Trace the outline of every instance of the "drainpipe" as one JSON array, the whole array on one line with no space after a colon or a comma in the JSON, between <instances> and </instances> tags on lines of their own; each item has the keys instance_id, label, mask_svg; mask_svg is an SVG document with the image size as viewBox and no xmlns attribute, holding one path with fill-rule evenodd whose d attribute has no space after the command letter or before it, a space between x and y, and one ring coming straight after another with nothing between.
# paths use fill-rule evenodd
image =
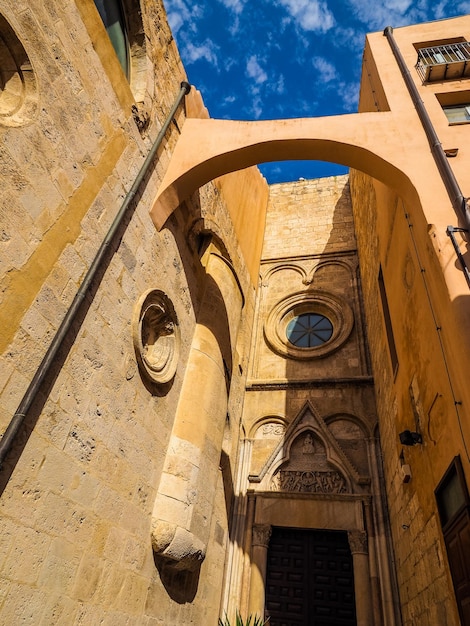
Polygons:
<instances>
[{"instance_id":1,"label":"drainpipe","mask_svg":"<svg viewBox=\"0 0 470 626\"><path fill-rule=\"evenodd\" d=\"M440 142L414 82L406 65L393 35L393 28L389 26L384 29L384 34L387 38L413 102L429 142L434 159L446 188L453 207L458 217L462 218L467 231L470 232L470 208L468 204L468 199L464 197Z\"/></svg>"},{"instance_id":2,"label":"drainpipe","mask_svg":"<svg viewBox=\"0 0 470 626\"><path fill-rule=\"evenodd\" d=\"M84 299L122 223L126 213L140 186L175 114L185 95L189 93L191 87L188 83L183 81L180 86L180 91L173 105L130 190L127 194L94 259L48 349L16 411L4 433L0 443L0 469L32 405L35 400L41 385L50 369L61 346L74 321Z\"/></svg>"}]
</instances>

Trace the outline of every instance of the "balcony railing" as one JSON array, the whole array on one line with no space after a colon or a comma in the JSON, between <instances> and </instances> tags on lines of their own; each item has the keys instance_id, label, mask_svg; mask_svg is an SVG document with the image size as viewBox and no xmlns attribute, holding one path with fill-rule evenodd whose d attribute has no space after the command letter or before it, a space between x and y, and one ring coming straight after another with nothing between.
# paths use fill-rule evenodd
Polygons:
<instances>
[{"instance_id":1,"label":"balcony railing","mask_svg":"<svg viewBox=\"0 0 470 626\"><path fill-rule=\"evenodd\" d=\"M432 47L419 49L416 68L423 82L433 82L447 80L455 80L464 77L470 77L470 42L455 43Z\"/></svg>"}]
</instances>

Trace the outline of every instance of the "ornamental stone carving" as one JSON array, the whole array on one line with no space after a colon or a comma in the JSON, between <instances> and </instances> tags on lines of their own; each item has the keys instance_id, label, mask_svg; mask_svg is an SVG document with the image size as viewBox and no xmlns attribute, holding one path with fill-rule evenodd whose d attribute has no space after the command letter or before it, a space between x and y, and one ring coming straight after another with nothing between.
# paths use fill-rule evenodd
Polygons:
<instances>
[{"instance_id":1,"label":"ornamental stone carving","mask_svg":"<svg viewBox=\"0 0 470 626\"><path fill-rule=\"evenodd\" d=\"M163 384L169 382L175 374L179 357L180 341L180 334L178 322L174 308L169 298L161 290L149 290L143 294L136 306L133 322L133 337L136 356L141 370L150 381Z\"/></svg>"},{"instance_id":2,"label":"ornamental stone carving","mask_svg":"<svg viewBox=\"0 0 470 626\"><path fill-rule=\"evenodd\" d=\"M262 438L277 438L283 436L285 432L285 426L282 424L270 422L265 424L259 429L259 433ZM258 438L259 436L257 432Z\"/></svg>"},{"instance_id":3,"label":"ornamental stone carving","mask_svg":"<svg viewBox=\"0 0 470 626\"><path fill-rule=\"evenodd\" d=\"M272 532L272 527L269 525L258 524L253 526L252 535L252 546L260 546L266 548L268 547L270 539Z\"/></svg>"},{"instance_id":4,"label":"ornamental stone carving","mask_svg":"<svg viewBox=\"0 0 470 626\"><path fill-rule=\"evenodd\" d=\"M279 470L273 477L271 481L271 491L277 491L296 492L318 494L339 494L348 493L346 481L338 471L310 471L288 470Z\"/></svg>"},{"instance_id":5,"label":"ornamental stone carving","mask_svg":"<svg viewBox=\"0 0 470 626\"><path fill-rule=\"evenodd\" d=\"M266 320L264 327L264 335L267 343L274 352L282 356L298 360L310 359L322 357L333 352L343 345L349 336L353 327L354 319L352 309L346 301L338 296L317 289L313 291L295 293L281 300L273 307ZM297 317L305 314L316 315L328 321L331 329L330 335L323 341L302 347L293 344L288 338L288 329Z\"/></svg>"},{"instance_id":6,"label":"ornamental stone carving","mask_svg":"<svg viewBox=\"0 0 470 626\"><path fill-rule=\"evenodd\" d=\"M348 532L348 539L350 548L352 554L368 554L368 540L366 531L355 530Z\"/></svg>"}]
</instances>

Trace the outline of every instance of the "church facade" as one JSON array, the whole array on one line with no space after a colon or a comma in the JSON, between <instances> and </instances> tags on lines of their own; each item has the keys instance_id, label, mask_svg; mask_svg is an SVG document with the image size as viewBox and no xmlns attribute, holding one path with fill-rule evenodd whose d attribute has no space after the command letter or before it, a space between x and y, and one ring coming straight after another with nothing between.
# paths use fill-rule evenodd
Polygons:
<instances>
[{"instance_id":1,"label":"church facade","mask_svg":"<svg viewBox=\"0 0 470 626\"><path fill-rule=\"evenodd\" d=\"M468 385L470 316L467 234L470 226L468 156L470 130L470 16L370 34L366 39L358 114L320 118L249 123L210 119L200 93L189 85L160 0L52 3L0 1L0 197L1 330L0 385L0 622L12 624L139 624L151 626L216 624L219 616L258 615L277 625L409 626L470 624L470 390ZM350 175L268 186L256 166L260 161L317 158L350 166Z\"/></svg>"}]
</instances>

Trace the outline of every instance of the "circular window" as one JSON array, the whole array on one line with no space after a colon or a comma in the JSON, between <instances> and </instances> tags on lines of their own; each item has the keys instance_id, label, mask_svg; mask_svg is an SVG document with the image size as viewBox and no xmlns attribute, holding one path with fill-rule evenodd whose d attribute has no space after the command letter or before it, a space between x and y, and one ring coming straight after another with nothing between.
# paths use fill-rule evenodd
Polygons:
<instances>
[{"instance_id":1,"label":"circular window","mask_svg":"<svg viewBox=\"0 0 470 626\"><path fill-rule=\"evenodd\" d=\"M133 323L133 337L138 363L148 378L157 383L168 383L175 374L179 357L180 335L178 321L172 303L164 293L158 290L150 290L143 295L137 305Z\"/></svg>"},{"instance_id":2,"label":"circular window","mask_svg":"<svg viewBox=\"0 0 470 626\"><path fill-rule=\"evenodd\" d=\"M268 315L264 328L264 332L266 341L273 351L281 355L296 359L309 359L321 357L330 354L340 347L347 339L353 327L353 314L349 305L337 296L323 292L317 291L307 293L303 292L291 295L277 303Z\"/></svg>"},{"instance_id":3,"label":"circular window","mask_svg":"<svg viewBox=\"0 0 470 626\"><path fill-rule=\"evenodd\" d=\"M290 343L299 348L315 348L327 342L331 337L333 333L333 327L331 321L326 317L320 314L308 312L295 316L288 324L286 328L286 334Z\"/></svg>"}]
</instances>

